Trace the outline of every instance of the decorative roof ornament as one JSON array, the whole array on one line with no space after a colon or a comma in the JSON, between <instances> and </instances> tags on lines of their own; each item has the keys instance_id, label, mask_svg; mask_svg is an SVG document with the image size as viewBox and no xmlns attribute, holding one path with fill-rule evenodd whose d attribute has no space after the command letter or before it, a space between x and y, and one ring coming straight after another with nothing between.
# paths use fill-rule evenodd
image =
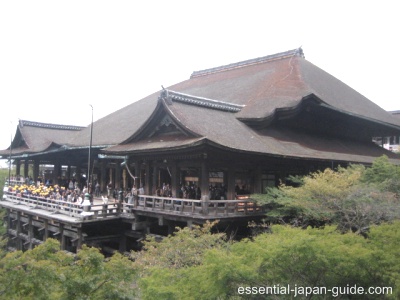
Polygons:
<instances>
[{"instance_id":1,"label":"decorative roof ornament","mask_svg":"<svg viewBox=\"0 0 400 300\"><path fill-rule=\"evenodd\" d=\"M298 56L304 58L304 53L301 47L295 49L287 51L266 56L247 60L230 64L203 70L193 72L190 78L200 77L215 73L234 69L252 65L263 63L276 60L288 58L295 56Z\"/></svg>"},{"instance_id":2,"label":"decorative roof ornament","mask_svg":"<svg viewBox=\"0 0 400 300\"><path fill-rule=\"evenodd\" d=\"M79 131L86 127L67 125L54 124L37 122L23 120L19 120L19 125L21 128L25 126L35 127L42 128L52 129L63 130L74 130Z\"/></svg>"},{"instance_id":3,"label":"decorative roof ornament","mask_svg":"<svg viewBox=\"0 0 400 300\"><path fill-rule=\"evenodd\" d=\"M170 105L174 102L179 102L192 105L198 106L235 113L240 111L246 105L240 105L227 102L209 99L208 98L198 97L169 90L163 88L160 94L159 99L165 99L166 103Z\"/></svg>"}]
</instances>

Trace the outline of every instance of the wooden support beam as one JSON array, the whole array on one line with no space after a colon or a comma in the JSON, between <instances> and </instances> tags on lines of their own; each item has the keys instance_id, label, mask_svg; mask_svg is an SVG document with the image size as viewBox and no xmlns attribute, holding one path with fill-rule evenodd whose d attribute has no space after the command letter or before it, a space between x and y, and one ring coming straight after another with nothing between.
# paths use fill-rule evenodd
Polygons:
<instances>
[{"instance_id":1,"label":"wooden support beam","mask_svg":"<svg viewBox=\"0 0 400 300\"><path fill-rule=\"evenodd\" d=\"M29 245L29 249L32 249L33 245L32 246L33 232L33 217L34 216L30 215L28 217L28 233Z\"/></svg>"}]
</instances>

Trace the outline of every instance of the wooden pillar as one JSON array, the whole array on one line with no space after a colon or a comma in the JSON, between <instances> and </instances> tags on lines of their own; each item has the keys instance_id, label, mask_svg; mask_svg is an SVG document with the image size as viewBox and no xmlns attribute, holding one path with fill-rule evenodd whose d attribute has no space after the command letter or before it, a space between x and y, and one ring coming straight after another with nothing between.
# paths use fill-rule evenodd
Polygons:
<instances>
[{"instance_id":1,"label":"wooden pillar","mask_svg":"<svg viewBox=\"0 0 400 300\"><path fill-rule=\"evenodd\" d=\"M160 187L160 184L158 176L159 176L159 170L158 166L154 166L153 169L152 180L153 188L152 192L155 194L157 188Z\"/></svg>"},{"instance_id":2,"label":"wooden pillar","mask_svg":"<svg viewBox=\"0 0 400 300\"><path fill-rule=\"evenodd\" d=\"M60 238L60 249L62 250L66 250L66 238L64 232L64 224L62 223L59 224Z\"/></svg>"},{"instance_id":3,"label":"wooden pillar","mask_svg":"<svg viewBox=\"0 0 400 300\"><path fill-rule=\"evenodd\" d=\"M22 241L19 235L20 235L22 226L21 221L21 212L19 211L17 211L17 218L16 223L17 221L16 228L16 246L17 250L23 250L22 247Z\"/></svg>"},{"instance_id":4,"label":"wooden pillar","mask_svg":"<svg viewBox=\"0 0 400 300\"><path fill-rule=\"evenodd\" d=\"M29 176L29 162L30 161L26 160L24 162L24 178L30 177Z\"/></svg>"},{"instance_id":5,"label":"wooden pillar","mask_svg":"<svg viewBox=\"0 0 400 300\"><path fill-rule=\"evenodd\" d=\"M68 164L67 169L67 174L66 175L67 181L68 183L71 179L71 166L72 165Z\"/></svg>"},{"instance_id":6,"label":"wooden pillar","mask_svg":"<svg viewBox=\"0 0 400 300\"><path fill-rule=\"evenodd\" d=\"M115 188L118 189L121 187L121 166L119 162L119 161L116 162L115 175Z\"/></svg>"},{"instance_id":7,"label":"wooden pillar","mask_svg":"<svg viewBox=\"0 0 400 300\"><path fill-rule=\"evenodd\" d=\"M202 200L207 201L209 200L209 175L208 162L205 160L203 160L201 166L200 188L201 190Z\"/></svg>"},{"instance_id":8,"label":"wooden pillar","mask_svg":"<svg viewBox=\"0 0 400 300\"><path fill-rule=\"evenodd\" d=\"M14 175L21 175L20 173L21 169L20 171L21 166L21 162L20 160L16 160L15 162L16 166L16 174Z\"/></svg>"},{"instance_id":9,"label":"wooden pillar","mask_svg":"<svg viewBox=\"0 0 400 300\"><path fill-rule=\"evenodd\" d=\"M58 184L60 183L61 173L61 165L59 161L57 160L54 164L53 180L53 184Z\"/></svg>"},{"instance_id":10,"label":"wooden pillar","mask_svg":"<svg viewBox=\"0 0 400 300\"><path fill-rule=\"evenodd\" d=\"M36 183L38 179L39 175L39 162L38 160L34 160L33 175L33 179L35 182Z\"/></svg>"},{"instance_id":11,"label":"wooden pillar","mask_svg":"<svg viewBox=\"0 0 400 300\"><path fill-rule=\"evenodd\" d=\"M227 199L230 200L234 200L235 198L235 170L233 169L229 169L227 173Z\"/></svg>"},{"instance_id":12,"label":"wooden pillar","mask_svg":"<svg viewBox=\"0 0 400 300\"><path fill-rule=\"evenodd\" d=\"M262 172L260 166L259 168L258 166L254 172L254 193L259 193L259 194L263 192L262 189Z\"/></svg>"},{"instance_id":13,"label":"wooden pillar","mask_svg":"<svg viewBox=\"0 0 400 300\"><path fill-rule=\"evenodd\" d=\"M33 217L34 216L30 215L28 217L28 235L29 249L32 249L33 247L32 238L33 240Z\"/></svg>"},{"instance_id":14,"label":"wooden pillar","mask_svg":"<svg viewBox=\"0 0 400 300\"><path fill-rule=\"evenodd\" d=\"M152 183L150 182L151 174L151 168L150 163L148 160L145 165L145 177L144 182L145 180L144 190L146 195L150 195L151 193L152 186L151 185Z\"/></svg>"},{"instance_id":15,"label":"wooden pillar","mask_svg":"<svg viewBox=\"0 0 400 300\"><path fill-rule=\"evenodd\" d=\"M47 240L49 235L49 230L48 221L46 218L44 221L44 232L43 241L46 241Z\"/></svg>"},{"instance_id":16,"label":"wooden pillar","mask_svg":"<svg viewBox=\"0 0 400 300\"><path fill-rule=\"evenodd\" d=\"M7 214L7 230L10 229L12 229L12 224L11 211L8 207L6 210Z\"/></svg>"},{"instance_id":17,"label":"wooden pillar","mask_svg":"<svg viewBox=\"0 0 400 300\"><path fill-rule=\"evenodd\" d=\"M125 168L123 168L122 173L122 185L124 190L128 189L127 188L127 172Z\"/></svg>"},{"instance_id":18,"label":"wooden pillar","mask_svg":"<svg viewBox=\"0 0 400 300\"><path fill-rule=\"evenodd\" d=\"M137 161L135 161L134 175L136 178L136 187L139 188L142 183L141 182L141 161L139 160Z\"/></svg>"},{"instance_id":19,"label":"wooden pillar","mask_svg":"<svg viewBox=\"0 0 400 300\"><path fill-rule=\"evenodd\" d=\"M173 161L171 167L171 183L172 197L176 197L175 198L178 196L178 192L177 192L180 187L179 186L178 170L176 161Z\"/></svg>"},{"instance_id":20,"label":"wooden pillar","mask_svg":"<svg viewBox=\"0 0 400 300\"><path fill-rule=\"evenodd\" d=\"M77 242L77 247L76 245L77 250L81 249L82 248L83 236L82 232L82 228L78 227L77 230L78 239Z\"/></svg>"},{"instance_id":21,"label":"wooden pillar","mask_svg":"<svg viewBox=\"0 0 400 300\"><path fill-rule=\"evenodd\" d=\"M109 169L109 182L113 183L112 184L113 189L115 186L113 178L113 169L111 166Z\"/></svg>"},{"instance_id":22,"label":"wooden pillar","mask_svg":"<svg viewBox=\"0 0 400 300\"><path fill-rule=\"evenodd\" d=\"M104 193L106 190L108 182L106 180L106 164L107 162L103 160L101 163L100 173L100 188L102 193Z\"/></svg>"},{"instance_id":23,"label":"wooden pillar","mask_svg":"<svg viewBox=\"0 0 400 300\"><path fill-rule=\"evenodd\" d=\"M79 188L83 189L82 188L84 187L80 186L81 182L81 175L82 171L81 169L81 165L77 165L76 168L76 181L78 182Z\"/></svg>"}]
</instances>

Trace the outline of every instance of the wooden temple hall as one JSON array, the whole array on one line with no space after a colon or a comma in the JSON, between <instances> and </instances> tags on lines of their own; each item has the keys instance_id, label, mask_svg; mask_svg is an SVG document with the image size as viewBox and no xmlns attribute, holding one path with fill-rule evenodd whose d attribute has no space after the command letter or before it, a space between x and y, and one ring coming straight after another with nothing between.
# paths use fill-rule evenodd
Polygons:
<instances>
[{"instance_id":1,"label":"wooden temple hall","mask_svg":"<svg viewBox=\"0 0 400 300\"><path fill-rule=\"evenodd\" d=\"M6 209L10 248L28 249L50 237L60 239L62 249L76 251L83 243L100 247L105 251L126 251L135 248L144 234L165 235L172 232L176 226L187 226L204 223L208 220L219 220L219 225L225 229L244 228L249 220L262 218L265 210L251 202L251 194L264 192L266 187L284 182L289 175L298 175L351 163L371 164L378 156L386 155L395 163L400 163L400 157L372 142L374 137L400 136L400 119L387 112L347 85L306 60L302 48L200 71L193 72L189 79L158 91L84 127L20 120L10 148L0 151L2 158L11 158L16 167L17 179L22 185L27 181L62 186L67 190L71 180L81 189L90 181L92 195L97 183L101 192L82 204L62 199L52 199L10 189L4 193L0 206ZM142 192L136 197L125 196L134 186ZM115 189L122 200L115 204L112 195ZM109 193L108 186L111 192L109 201L101 199Z\"/></svg>"}]
</instances>

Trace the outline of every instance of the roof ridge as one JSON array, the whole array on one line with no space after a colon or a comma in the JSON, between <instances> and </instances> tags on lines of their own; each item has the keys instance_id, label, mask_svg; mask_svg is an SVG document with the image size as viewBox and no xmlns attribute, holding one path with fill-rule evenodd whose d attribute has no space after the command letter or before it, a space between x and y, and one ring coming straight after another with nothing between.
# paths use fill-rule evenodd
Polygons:
<instances>
[{"instance_id":1,"label":"roof ridge","mask_svg":"<svg viewBox=\"0 0 400 300\"><path fill-rule=\"evenodd\" d=\"M56 124L48 123L44 123L40 122L23 120L19 120L19 125L22 127L27 126L34 127L51 129L70 130L74 130L79 131L83 129L84 128L86 128L82 126L68 125Z\"/></svg>"},{"instance_id":2,"label":"roof ridge","mask_svg":"<svg viewBox=\"0 0 400 300\"><path fill-rule=\"evenodd\" d=\"M194 71L190 77L191 78L199 77L204 76L215 73L234 69L247 66L252 65L263 63L280 59L282 59L294 56L299 56L304 58L304 53L301 47L295 49L270 55L265 56L251 59L230 64L216 67L197 71Z\"/></svg>"},{"instance_id":3,"label":"roof ridge","mask_svg":"<svg viewBox=\"0 0 400 300\"><path fill-rule=\"evenodd\" d=\"M218 110L226 111L231 112L239 112L246 105L240 105L228 102L210 99L208 98L200 97L187 94L181 93L166 89L163 89L160 94L159 98L165 99L167 104L172 104L172 101L174 101L192 105L200 106Z\"/></svg>"}]
</instances>

